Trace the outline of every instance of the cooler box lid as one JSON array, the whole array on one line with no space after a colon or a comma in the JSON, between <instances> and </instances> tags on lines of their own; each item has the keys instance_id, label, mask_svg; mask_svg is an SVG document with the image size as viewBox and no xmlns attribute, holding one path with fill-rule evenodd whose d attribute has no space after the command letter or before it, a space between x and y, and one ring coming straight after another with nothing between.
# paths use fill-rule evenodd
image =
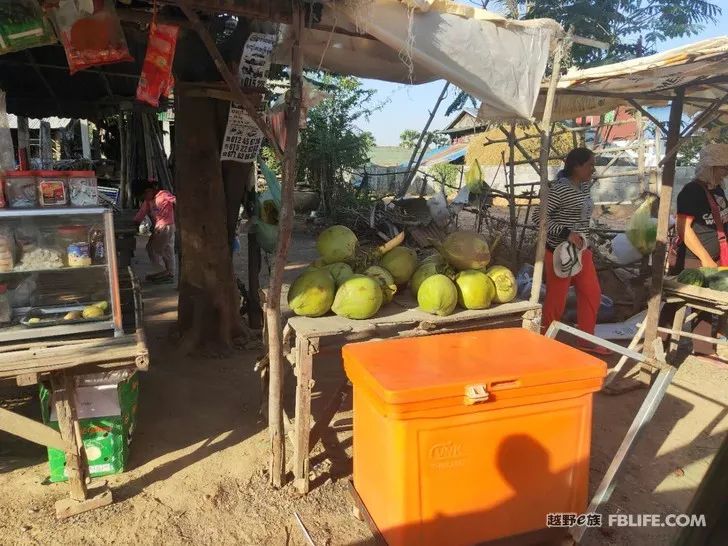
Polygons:
<instances>
[{"instance_id":1,"label":"cooler box lid","mask_svg":"<svg viewBox=\"0 0 728 546\"><path fill-rule=\"evenodd\" d=\"M405 404L445 398L462 397L468 388L475 387L474 397L478 395L477 387L482 384L487 392L498 392L500 396L517 396L519 391L537 387L540 394L570 390L578 384L582 387L589 384L595 391L599 389L606 374L606 364L595 357L557 341L521 328L509 328L350 344L343 347L342 352L347 375L355 387L365 387L387 404Z\"/></svg>"}]
</instances>

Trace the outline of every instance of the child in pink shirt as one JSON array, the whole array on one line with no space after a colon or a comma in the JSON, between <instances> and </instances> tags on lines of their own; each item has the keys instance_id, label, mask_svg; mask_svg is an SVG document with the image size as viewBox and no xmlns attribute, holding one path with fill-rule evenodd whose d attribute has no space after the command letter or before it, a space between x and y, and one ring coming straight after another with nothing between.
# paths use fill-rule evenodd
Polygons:
<instances>
[{"instance_id":1,"label":"child in pink shirt","mask_svg":"<svg viewBox=\"0 0 728 546\"><path fill-rule=\"evenodd\" d=\"M147 251L150 259L153 264L163 267L162 271L148 275L146 280L161 281L172 281L174 277L174 251L175 229L174 207L176 203L176 197L168 191L159 189L156 181L147 181L143 191L143 202L134 219L136 223L141 223L145 217L149 217L153 225L152 234L147 244Z\"/></svg>"}]
</instances>

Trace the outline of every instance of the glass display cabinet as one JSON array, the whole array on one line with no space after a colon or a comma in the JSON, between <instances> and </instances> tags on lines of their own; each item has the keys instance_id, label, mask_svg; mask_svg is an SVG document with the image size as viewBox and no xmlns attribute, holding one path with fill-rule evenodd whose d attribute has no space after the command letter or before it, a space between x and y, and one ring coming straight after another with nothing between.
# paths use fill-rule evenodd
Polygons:
<instances>
[{"instance_id":1,"label":"glass display cabinet","mask_svg":"<svg viewBox=\"0 0 728 546\"><path fill-rule=\"evenodd\" d=\"M82 333L111 331L116 335L122 334L121 310L112 212L103 208L54 208L50 209L0 209L0 343L63 336L76 336Z\"/></svg>"}]
</instances>

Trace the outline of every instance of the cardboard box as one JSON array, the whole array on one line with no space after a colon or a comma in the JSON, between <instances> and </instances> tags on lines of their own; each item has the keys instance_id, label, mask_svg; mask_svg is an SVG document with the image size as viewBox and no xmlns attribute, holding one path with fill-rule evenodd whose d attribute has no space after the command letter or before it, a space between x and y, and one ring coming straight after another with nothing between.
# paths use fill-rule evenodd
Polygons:
<instances>
[{"instance_id":1,"label":"cardboard box","mask_svg":"<svg viewBox=\"0 0 728 546\"><path fill-rule=\"evenodd\" d=\"M82 437L88 460L90 477L96 477L123 472L127 464L132 436L135 425L138 397L138 377L135 373L117 383L104 382L93 376L82 376L76 384L87 385L77 387L77 409ZM48 453L51 482L65 481L67 477L65 473L65 452L48 447ZM41 409L44 423L57 430L58 426L52 394L45 384L40 387Z\"/></svg>"}]
</instances>

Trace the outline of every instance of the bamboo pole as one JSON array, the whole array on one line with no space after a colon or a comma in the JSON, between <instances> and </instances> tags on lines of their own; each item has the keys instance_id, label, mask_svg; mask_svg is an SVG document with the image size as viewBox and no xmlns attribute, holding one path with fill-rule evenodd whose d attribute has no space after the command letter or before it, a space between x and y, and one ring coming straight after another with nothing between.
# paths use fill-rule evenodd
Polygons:
<instances>
[{"instance_id":1,"label":"bamboo pole","mask_svg":"<svg viewBox=\"0 0 728 546\"><path fill-rule=\"evenodd\" d=\"M638 159L637 164L638 172L638 182L640 187L640 191L643 192L646 190L645 163L645 157L646 153L644 136L645 130L645 124L642 112L638 110L635 115L638 143L637 141Z\"/></svg>"},{"instance_id":2,"label":"bamboo pole","mask_svg":"<svg viewBox=\"0 0 728 546\"><path fill-rule=\"evenodd\" d=\"M538 236L530 302L538 303L543 275L546 240L546 220L548 193L548 163L552 128L551 123L551 118L554 105L557 85L560 78L561 63L566 45L565 39L561 39L554 54L551 78L547 93L542 121L543 131L541 135L540 164L540 207Z\"/></svg>"},{"instance_id":3,"label":"bamboo pole","mask_svg":"<svg viewBox=\"0 0 728 546\"><path fill-rule=\"evenodd\" d=\"M412 167L417 157L418 151L425 137L437 111L445 96L451 82L447 81L446 82L432 110L424 127L412 152L407 168L406 177L402 188L397 195L398 198L404 197L409 188L417 170L418 166ZM430 138L425 145L425 151L429 143Z\"/></svg>"},{"instance_id":4,"label":"bamboo pole","mask_svg":"<svg viewBox=\"0 0 728 546\"><path fill-rule=\"evenodd\" d=\"M509 164L508 181L509 203L510 227L510 246L512 251L512 255L514 259L514 267L518 267L518 258L516 250L517 227L515 189L515 167L514 163L515 157L515 148L516 128L515 123L511 123L509 135Z\"/></svg>"},{"instance_id":5,"label":"bamboo pole","mask_svg":"<svg viewBox=\"0 0 728 546\"><path fill-rule=\"evenodd\" d=\"M294 213L293 206L293 196L295 181L299 125L302 96L302 55L300 40L303 28L303 16L302 7L299 2L294 2L294 15L290 78L291 84L287 104L287 131L283 167L282 205L279 226L279 233L274 266L270 281L265 308L269 355L269 431L271 448L270 479L273 487L281 487L284 481L285 469L285 436L282 412L283 366L282 341L282 331L280 303L284 269L291 240Z\"/></svg>"},{"instance_id":6,"label":"bamboo pole","mask_svg":"<svg viewBox=\"0 0 728 546\"><path fill-rule=\"evenodd\" d=\"M672 155L665 163L663 170L659 204L656 243L655 249L652 255L652 278L647 315L645 321L644 354L650 360L654 361L655 353L653 343L656 339L658 334L658 326L661 303L665 261L667 249L667 237L669 225L669 216L672 199L672 191L674 182L676 165L676 156ZM680 136L681 123L685 88L678 88L671 105L666 146L668 150L675 148ZM651 370L643 368L641 373L651 378Z\"/></svg>"}]
</instances>

